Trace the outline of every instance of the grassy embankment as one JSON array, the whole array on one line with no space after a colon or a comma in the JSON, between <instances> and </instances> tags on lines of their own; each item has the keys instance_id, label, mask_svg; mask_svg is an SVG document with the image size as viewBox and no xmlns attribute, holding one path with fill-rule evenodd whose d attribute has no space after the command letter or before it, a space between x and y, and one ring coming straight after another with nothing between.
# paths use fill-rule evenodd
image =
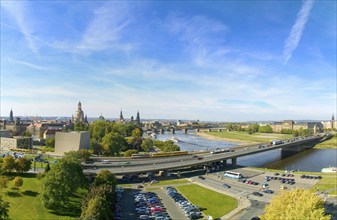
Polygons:
<instances>
[{"instance_id":1,"label":"grassy embankment","mask_svg":"<svg viewBox=\"0 0 337 220\"><path fill-rule=\"evenodd\" d=\"M240 132L233 131L229 132L206 132L203 134L210 135L217 137L222 138L225 140L227 139L232 140L236 140L250 142L268 142L272 139L287 139L292 137L292 135L290 134L269 133L259 133L249 134L246 132Z\"/></svg>"},{"instance_id":2,"label":"grassy embankment","mask_svg":"<svg viewBox=\"0 0 337 220\"><path fill-rule=\"evenodd\" d=\"M81 200L85 194L84 190L77 191L73 197L71 197L69 204L65 207L58 207L54 210L50 210L45 208L42 203L41 197L41 180L37 179L35 174L22 174L21 176L23 179L23 186L19 189L13 189L13 179L8 184L8 188L3 189L1 194L4 200L10 202L9 215L10 219L39 219L43 220L66 219L77 219L80 215ZM11 176L8 176L14 178L15 175Z\"/></svg>"},{"instance_id":3,"label":"grassy embankment","mask_svg":"<svg viewBox=\"0 0 337 220\"><path fill-rule=\"evenodd\" d=\"M326 149L337 148L337 137L336 135L331 139L329 140L316 145L315 148L324 148Z\"/></svg>"},{"instance_id":4,"label":"grassy embankment","mask_svg":"<svg viewBox=\"0 0 337 220\"><path fill-rule=\"evenodd\" d=\"M213 219L219 218L224 215L235 209L238 205L237 200L229 196L219 193L203 187L193 184L189 185L185 185L177 186L176 187L184 196L186 198L192 203L197 206L201 207L203 209L202 211L205 215L209 215L213 217Z\"/></svg>"}]
</instances>

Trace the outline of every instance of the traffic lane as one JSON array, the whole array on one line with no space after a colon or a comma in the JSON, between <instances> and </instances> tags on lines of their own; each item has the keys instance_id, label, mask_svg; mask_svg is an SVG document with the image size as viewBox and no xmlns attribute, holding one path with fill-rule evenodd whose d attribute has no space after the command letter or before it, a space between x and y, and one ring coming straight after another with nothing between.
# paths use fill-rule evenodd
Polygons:
<instances>
[{"instance_id":1,"label":"traffic lane","mask_svg":"<svg viewBox=\"0 0 337 220\"><path fill-rule=\"evenodd\" d=\"M103 165L101 161L95 161L91 164L88 164L82 161L82 165L88 167L94 167L92 166L101 167L108 167L123 166L142 165L146 165L156 163L158 164L163 163L170 163L180 161L182 160L187 161L191 161L196 160L198 159L194 157L191 154L187 156L177 156L167 157L157 158L131 159L127 159L122 161L114 160L109 160L109 163ZM201 156L204 157L205 155Z\"/></svg>"},{"instance_id":2,"label":"traffic lane","mask_svg":"<svg viewBox=\"0 0 337 220\"><path fill-rule=\"evenodd\" d=\"M138 217L135 212L135 208L133 192L137 191L136 190L130 189L125 189L123 193L122 202L122 219L125 220L137 220L138 218Z\"/></svg>"},{"instance_id":3,"label":"traffic lane","mask_svg":"<svg viewBox=\"0 0 337 220\"><path fill-rule=\"evenodd\" d=\"M265 207L268 203L263 202L254 200L250 200L251 204L251 206L247 208L242 212L236 216L235 217L234 219L239 219L237 220L246 219L252 219L252 218L263 214L264 213L264 209Z\"/></svg>"},{"instance_id":4,"label":"traffic lane","mask_svg":"<svg viewBox=\"0 0 337 220\"><path fill-rule=\"evenodd\" d=\"M202 183L207 184L216 188L223 191L228 192L234 196L238 198L242 197L246 197L248 199L252 199L268 203L271 199L273 196L273 194L269 194L263 193L261 188L252 185L246 184L242 184L236 181L232 181L232 180L226 178L222 179L221 178L217 179L213 176L206 175L204 180L197 180ZM263 196L259 197L252 194L253 192L257 192L262 193ZM223 184L228 184L231 188L227 188L223 186Z\"/></svg>"}]
</instances>

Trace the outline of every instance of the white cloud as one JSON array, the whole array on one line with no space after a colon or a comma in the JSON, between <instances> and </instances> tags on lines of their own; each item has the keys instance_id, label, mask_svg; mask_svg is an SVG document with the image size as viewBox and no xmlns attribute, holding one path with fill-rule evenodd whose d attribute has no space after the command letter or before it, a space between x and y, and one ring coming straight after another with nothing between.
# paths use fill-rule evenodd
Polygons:
<instances>
[{"instance_id":1,"label":"white cloud","mask_svg":"<svg viewBox=\"0 0 337 220\"><path fill-rule=\"evenodd\" d=\"M283 53L284 55L284 60L286 64L288 61L292 56L293 51L296 49L301 38L304 29L308 19L310 15L311 8L313 7L314 0L304 0L301 8L298 14L297 13L297 18L294 25L292 27L290 34L286 40Z\"/></svg>"},{"instance_id":2,"label":"white cloud","mask_svg":"<svg viewBox=\"0 0 337 220\"><path fill-rule=\"evenodd\" d=\"M128 5L122 2L104 2L100 7L96 8L93 12L93 18L89 23L83 35L80 43L76 47L76 49L87 51L92 51L109 49L113 48L125 50L131 50L133 45L129 44L122 45L119 41L121 39L121 35L123 31L129 24L131 20L130 11Z\"/></svg>"}]
</instances>

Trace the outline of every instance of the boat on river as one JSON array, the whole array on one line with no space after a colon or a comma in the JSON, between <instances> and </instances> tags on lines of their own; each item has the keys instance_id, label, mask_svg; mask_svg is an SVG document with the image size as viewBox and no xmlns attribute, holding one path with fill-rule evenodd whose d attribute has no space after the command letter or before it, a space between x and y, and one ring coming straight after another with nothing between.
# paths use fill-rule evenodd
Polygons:
<instances>
[{"instance_id":1,"label":"boat on river","mask_svg":"<svg viewBox=\"0 0 337 220\"><path fill-rule=\"evenodd\" d=\"M322 168L321 172L333 173L337 173L337 167L328 167L326 168Z\"/></svg>"},{"instance_id":2,"label":"boat on river","mask_svg":"<svg viewBox=\"0 0 337 220\"><path fill-rule=\"evenodd\" d=\"M179 141L178 138L174 137L173 136L170 140L176 143L180 142Z\"/></svg>"}]
</instances>

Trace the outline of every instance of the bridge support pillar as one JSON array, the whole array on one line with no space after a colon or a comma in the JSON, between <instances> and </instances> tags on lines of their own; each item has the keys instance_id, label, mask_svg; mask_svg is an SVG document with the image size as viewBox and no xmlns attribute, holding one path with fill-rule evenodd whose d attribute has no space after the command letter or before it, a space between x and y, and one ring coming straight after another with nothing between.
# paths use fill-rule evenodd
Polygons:
<instances>
[{"instance_id":1,"label":"bridge support pillar","mask_svg":"<svg viewBox=\"0 0 337 220\"><path fill-rule=\"evenodd\" d=\"M162 127L160 130L161 135L162 134L164 134L164 129Z\"/></svg>"},{"instance_id":2,"label":"bridge support pillar","mask_svg":"<svg viewBox=\"0 0 337 220\"><path fill-rule=\"evenodd\" d=\"M187 130L189 129L186 128L182 130L184 131L183 132L186 134L187 134Z\"/></svg>"},{"instance_id":3,"label":"bridge support pillar","mask_svg":"<svg viewBox=\"0 0 337 220\"><path fill-rule=\"evenodd\" d=\"M201 131L200 130L199 128L197 129L196 130L197 133Z\"/></svg>"},{"instance_id":4,"label":"bridge support pillar","mask_svg":"<svg viewBox=\"0 0 337 220\"><path fill-rule=\"evenodd\" d=\"M232 166L235 167L237 166L237 158L236 157L231 159L232 161Z\"/></svg>"},{"instance_id":5,"label":"bridge support pillar","mask_svg":"<svg viewBox=\"0 0 337 220\"><path fill-rule=\"evenodd\" d=\"M175 134L175 128L172 128L172 133Z\"/></svg>"}]
</instances>

